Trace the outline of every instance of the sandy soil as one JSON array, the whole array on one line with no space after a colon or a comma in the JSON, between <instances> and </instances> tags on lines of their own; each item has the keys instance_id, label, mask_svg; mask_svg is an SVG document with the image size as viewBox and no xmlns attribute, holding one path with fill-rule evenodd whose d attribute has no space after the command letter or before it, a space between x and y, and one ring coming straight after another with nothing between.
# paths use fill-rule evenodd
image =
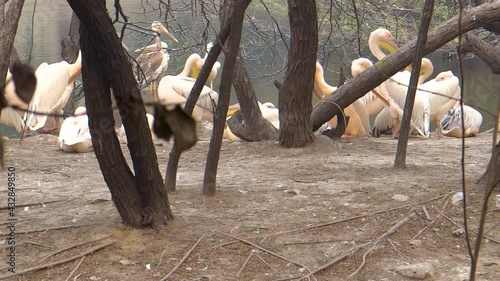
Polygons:
<instances>
[{"instance_id":1,"label":"sandy soil","mask_svg":"<svg viewBox=\"0 0 500 281\"><path fill-rule=\"evenodd\" d=\"M463 280L467 275L469 260L464 234L456 233L458 227L447 219L462 224L462 208L451 205L450 196L461 189L461 139L410 139L407 170L392 169L397 141L387 138L365 138L333 141L319 136L313 145L298 149L282 149L274 142L254 143L234 143L224 142L218 171L218 192L213 198L204 197L201 192L208 142L201 141L181 158L178 177L178 190L169 196L175 219L168 226L166 235L152 230L136 230L123 226L104 182L94 154L68 154L56 149L54 136L44 135L26 138L22 143L12 140L7 142L7 162L16 170L16 272L66 259L108 242L116 242L87 256L68 280L159 280L170 272L199 240L190 255L175 271L169 280L284 280L305 275L347 253L339 262L314 275L317 280L344 280L363 263L363 256L368 252L364 266L349 280L407 280L394 271L398 266L429 261L437 268L433 280ZM484 171L489 158L492 134L484 134L466 141L465 173L469 204L470 227L476 230L483 194L473 183ZM483 245L479 267L479 280L500 280L500 224L499 207L492 199L486 228L489 239ZM65 280L82 258L76 258L70 262L25 274L17 280ZM8 225L7 194L7 171L3 170L0 192L2 225ZM165 170L170 144L156 146L161 170ZM0 255L2 274L7 274L8 239L3 241ZM407 202L392 199L397 194L409 196ZM3 226L1 232L6 237L10 230ZM387 233L395 225L400 226L395 233ZM417 235L421 243L409 243ZM442 217L436 209L441 210L448 218ZM426 218L424 209L428 212L430 220Z\"/></svg>"}]
</instances>

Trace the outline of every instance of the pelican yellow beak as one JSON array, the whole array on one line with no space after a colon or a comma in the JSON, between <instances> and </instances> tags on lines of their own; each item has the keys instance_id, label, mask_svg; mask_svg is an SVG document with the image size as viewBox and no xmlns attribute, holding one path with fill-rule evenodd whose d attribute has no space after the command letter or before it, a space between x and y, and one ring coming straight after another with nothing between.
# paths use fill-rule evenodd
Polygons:
<instances>
[{"instance_id":1,"label":"pelican yellow beak","mask_svg":"<svg viewBox=\"0 0 500 281\"><path fill-rule=\"evenodd\" d=\"M228 109L227 116L228 117L229 117L235 114L239 109Z\"/></svg>"},{"instance_id":2,"label":"pelican yellow beak","mask_svg":"<svg viewBox=\"0 0 500 281\"><path fill-rule=\"evenodd\" d=\"M162 25L160 25L159 28L161 32L168 36L176 42L178 43L179 41L175 38L173 34L172 34Z\"/></svg>"}]
</instances>

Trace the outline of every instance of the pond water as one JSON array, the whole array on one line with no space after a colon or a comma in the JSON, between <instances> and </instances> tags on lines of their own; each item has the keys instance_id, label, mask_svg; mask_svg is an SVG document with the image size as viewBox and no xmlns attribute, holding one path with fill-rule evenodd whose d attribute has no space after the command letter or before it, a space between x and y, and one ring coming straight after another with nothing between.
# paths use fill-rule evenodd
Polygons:
<instances>
[{"instance_id":1,"label":"pond water","mask_svg":"<svg viewBox=\"0 0 500 281\"><path fill-rule=\"evenodd\" d=\"M45 62L53 63L61 60L61 39L68 34L72 10L65 0L38 0L35 5L35 0L26 0L16 38L15 45L22 60L29 63L36 68L40 63ZM477 58L463 60L465 101L480 110L483 115L482 131L491 128L494 118L485 111L496 112L497 96L500 89L500 80L498 75L493 75L485 64ZM200 40L205 26L193 20L194 16L190 14L181 14L172 25L171 31L176 35L181 43L176 43L169 39L163 38L173 50L167 74L175 74L180 72L187 56L196 50L203 56L202 45L195 46ZM269 101L277 104L278 92L272 82L276 79L283 79L285 71L280 71L283 67L283 57L270 57L270 54L264 54L260 58L247 63L248 68L258 99L263 102ZM150 6L145 7L140 4L144 1L128 0L121 0L122 5L131 22L139 22L146 28L152 20L162 20L158 11L153 11ZM328 83L335 85L338 78L338 69L341 65L346 69L345 63L357 57L355 53L340 55L330 56L325 78ZM441 71L450 70L457 76L460 72L457 60L443 59L443 53L434 53L427 57L431 59L435 68L433 77ZM142 35L135 32L127 32L123 42L132 50L150 43L151 37ZM266 14L258 10L252 10L248 12L250 18L265 18ZM267 73L274 73L262 77L261 70L266 68L269 60L274 60L273 68ZM251 50L253 39L253 33L249 33L243 40L248 45L245 50ZM14 136L16 132L2 126L0 130L10 137ZM218 29L218 19L213 15L210 20L214 22L214 28ZM214 29L209 28L207 38L213 38L215 33ZM190 34L185 32L180 36L175 31L179 29L189 30ZM114 11L112 0L108 2L108 11ZM214 84L217 91L221 71ZM233 92L231 102L237 102ZM284 47L278 43L277 49ZM117 28L121 28L121 24L116 24ZM152 3L157 1L148 1Z\"/></svg>"}]
</instances>

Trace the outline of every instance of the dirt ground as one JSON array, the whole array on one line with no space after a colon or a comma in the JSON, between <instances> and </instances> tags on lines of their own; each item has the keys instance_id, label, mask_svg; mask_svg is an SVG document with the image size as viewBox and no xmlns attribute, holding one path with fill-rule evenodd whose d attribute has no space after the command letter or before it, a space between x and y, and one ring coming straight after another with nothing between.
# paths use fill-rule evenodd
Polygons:
<instances>
[{"instance_id":1,"label":"dirt ground","mask_svg":"<svg viewBox=\"0 0 500 281\"><path fill-rule=\"evenodd\" d=\"M168 225L165 235L149 229L135 230L122 225L93 153L69 154L56 150L56 136L40 135L27 138L20 144L15 140L7 141L6 157L8 165L15 168L16 198L16 272L43 265L50 266L8 280L159 280L176 268L169 280L290 280L304 276L334 261L338 262L316 273L310 280L344 280L362 266L349 280L407 280L395 271L401 265L429 262L435 266L435 275L427 280L466 280L469 261L464 235L451 220L462 226L462 208L451 204L452 195L461 190L461 139L410 139L408 150L408 169L399 170L392 168L397 142L389 137L331 140L319 136L313 145L298 149L283 149L273 142L256 143L224 142L218 170L218 191L214 197L205 197L201 193L208 141L203 139L192 149L183 154L179 167L178 191L168 196L176 219ZM466 140L465 173L469 204L469 227L476 230L483 194L474 184L485 169L491 149L492 134L486 133ZM484 241L479 263L478 280L500 280L500 205L492 197ZM4 169L0 191L3 243L0 247L1 280L8 274L8 246L7 173ZM161 170L165 171L170 145L156 146ZM395 200L393 195L407 195L407 201ZM49 264L77 256L70 261L54 266ZM103 248L90 254L84 253L96 247ZM127 147L122 145L123 152L128 153Z\"/></svg>"}]
</instances>

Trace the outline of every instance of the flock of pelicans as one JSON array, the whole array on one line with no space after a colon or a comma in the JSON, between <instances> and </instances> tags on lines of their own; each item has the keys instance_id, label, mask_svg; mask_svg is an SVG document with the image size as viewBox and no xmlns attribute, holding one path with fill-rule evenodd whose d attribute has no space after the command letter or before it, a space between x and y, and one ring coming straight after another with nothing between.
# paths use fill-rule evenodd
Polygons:
<instances>
[{"instance_id":1,"label":"flock of pelicans","mask_svg":"<svg viewBox=\"0 0 500 281\"><path fill-rule=\"evenodd\" d=\"M2 109L0 122L13 127L23 134L38 130L49 132L59 129L58 147L67 152L87 152L93 150L85 107L77 107L73 117L67 117L63 123L61 117L40 115L33 112L45 112L60 116L74 88L74 82L81 71L81 52L75 63L60 62L51 64L43 63L36 69L37 85L35 92L29 104L18 98L9 71L5 91L7 102L21 110L15 110L10 107ZM458 78L450 71L441 72L432 80L425 82L433 72L432 62L423 58L411 123L412 133L421 135L426 138L430 136L429 129L431 119L436 123L437 136L462 137L462 125L460 107L458 102L460 91ZM343 110L349 121L343 137L362 137L372 135L391 134L394 138L398 137L410 74L409 70L402 70ZM207 44L207 53L204 58L197 54L189 55L181 74L162 76L168 66L169 56L166 50L168 45L160 40L160 32L178 41L160 22L154 21L150 28L155 32L155 43L138 50L140 54L136 59L140 67L134 67L134 72L139 83L148 83L155 99L165 106L176 105L184 106L191 89L212 45ZM214 80L220 67L220 63L216 62L202 91L193 112L193 118L199 126L202 120L213 121L213 116L219 95L212 89ZM390 31L383 29L377 29L371 33L368 44L372 53L379 61L386 56L385 51L390 53L398 49ZM481 114L470 106L464 106L464 118L465 136L473 136L478 133L482 120ZM317 62L313 94L320 100L337 90L325 82L323 68ZM272 103L259 104L263 116L279 129L279 112ZM369 59L359 58L352 62L351 71L353 78L374 65ZM124 126L116 130L121 142L126 142ZM226 127L224 136L233 141L239 139ZM332 128L338 125L335 117L324 125ZM230 107L228 116L240 108L237 104ZM375 121L371 129L369 117L376 114ZM148 121L151 129L154 117L148 113ZM153 140L157 139L152 132Z\"/></svg>"}]
</instances>

